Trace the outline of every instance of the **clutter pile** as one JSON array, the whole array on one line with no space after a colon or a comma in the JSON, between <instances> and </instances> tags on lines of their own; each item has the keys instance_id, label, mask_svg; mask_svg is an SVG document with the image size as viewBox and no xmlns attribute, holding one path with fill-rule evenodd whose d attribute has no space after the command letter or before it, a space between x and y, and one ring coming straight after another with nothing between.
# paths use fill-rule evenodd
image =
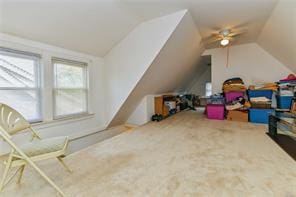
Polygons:
<instances>
[{"instance_id":1,"label":"clutter pile","mask_svg":"<svg viewBox=\"0 0 296 197\"><path fill-rule=\"evenodd\" d=\"M232 101L228 102L226 105L226 110L231 111L229 110L234 110L241 109L245 107L246 99L244 97L240 96L238 97Z\"/></svg>"},{"instance_id":2,"label":"clutter pile","mask_svg":"<svg viewBox=\"0 0 296 197\"><path fill-rule=\"evenodd\" d=\"M164 105L168 108L169 114L172 115L176 113L177 113L177 105L176 101L164 101Z\"/></svg>"},{"instance_id":3,"label":"clutter pile","mask_svg":"<svg viewBox=\"0 0 296 197\"><path fill-rule=\"evenodd\" d=\"M248 120L248 109L250 105L250 104L245 98L245 94L246 88L242 79L240 78L233 78L226 80L223 84L223 89L222 87L226 100L227 120L240 121L247 122Z\"/></svg>"},{"instance_id":4,"label":"clutter pile","mask_svg":"<svg viewBox=\"0 0 296 197\"><path fill-rule=\"evenodd\" d=\"M226 106L227 114L227 120L235 121L248 122L248 114L249 102L243 97L238 97L230 103L229 102Z\"/></svg>"},{"instance_id":5,"label":"clutter pile","mask_svg":"<svg viewBox=\"0 0 296 197\"><path fill-rule=\"evenodd\" d=\"M223 120L226 113L227 120L260 123L267 124L271 113L279 112L280 110L285 111L296 111L296 77L294 74L290 74L287 78L274 82L252 85L249 86L247 90L242 79L238 77L225 80L222 87L223 93L220 95L214 95L207 99L206 111L208 119L216 119Z\"/></svg>"},{"instance_id":6,"label":"clutter pile","mask_svg":"<svg viewBox=\"0 0 296 197\"><path fill-rule=\"evenodd\" d=\"M194 110L199 101L199 99L196 95L192 94L180 95L171 94L173 95L164 95L158 96L154 98L154 111L155 113L151 118L152 121L156 121L158 122L162 120L179 112L187 109Z\"/></svg>"},{"instance_id":7,"label":"clutter pile","mask_svg":"<svg viewBox=\"0 0 296 197\"><path fill-rule=\"evenodd\" d=\"M223 88L222 88L224 93L227 92L245 92L246 90L246 88L242 79L240 78L233 78L226 80L223 84Z\"/></svg>"},{"instance_id":8,"label":"clutter pile","mask_svg":"<svg viewBox=\"0 0 296 197\"><path fill-rule=\"evenodd\" d=\"M291 83L296 82L296 75L292 74L290 74L287 76L288 77L279 81L281 83Z\"/></svg>"},{"instance_id":9,"label":"clutter pile","mask_svg":"<svg viewBox=\"0 0 296 197\"><path fill-rule=\"evenodd\" d=\"M188 108L192 110L195 110L195 108L199 101L199 99L196 95L192 94L185 94L187 95L182 95L181 97L181 101L186 104L186 108Z\"/></svg>"},{"instance_id":10,"label":"clutter pile","mask_svg":"<svg viewBox=\"0 0 296 197\"><path fill-rule=\"evenodd\" d=\"M207 97L207 104L220 104L224 105L225 104L225 100L222 94L213 94L215 95L211 95L208 99Z\"/></svg>"},{"instance_id":11,"label":"clutter pile","mask_svg":"<svg viewBox=\"0 0 296 197\"><path fill-rule=\"evenodd\" d=\"M277 103L277 107L280 109L290 109L293 98L294 97L296 96L295 94L296 90L296 77L294 74L290 74L287 78L283 79L278 82L278 91L276 97Z\"/></svg>"},{"instance_id":12,"label":"clutter pile","mask_svg":"<svg viewBox=\"0 0 296 197\"><path fill-rule=\"evenodd\" d=\"M248 92L248 96L251 104L251 108L249 110L249 118L250 122L259 123L263 123L267 124L268 122L268 118L270 113L274 113L274 109L272 109L272 104L273 90L271 89L259 89L253 90L249 89Z\"/></svg>"},{"instance_id":13,"label":"clutter pile","mask_svg":"<svg viewBox=\"0 0 296 197\"><path fill-rule=\"evenodd\" d=\"M264 96L260 97L256 97L250 98L251 107L253 108L266 109L270 109L272 104L272 100Z\"/></svg>"}]
</instances>

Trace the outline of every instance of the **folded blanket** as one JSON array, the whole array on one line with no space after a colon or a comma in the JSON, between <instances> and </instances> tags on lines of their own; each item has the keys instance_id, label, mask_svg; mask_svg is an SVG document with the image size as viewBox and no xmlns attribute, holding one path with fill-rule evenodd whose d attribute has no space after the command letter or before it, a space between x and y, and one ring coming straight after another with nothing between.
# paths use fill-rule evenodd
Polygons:
<instances>
[{"instance_id":1,"label":"folded blanket","mask_svg":"<svg viewBox=\"0 0 296 197\"><path fill-rule=\"evenodd\" d=\"M239 109L243 107L243 105L239 103L237 103L233 105L226 105L226 109L229 110L234 110Z\"/></svg>"},{"instance_id":2,"label":"folded blanket","mask_svg":"<svg viewBox=\"0 0 296 197\"><path fill-rule=\"evenodd\" d=\"M246 91L246 87L244 85L240 84L230 85L226 84L224 85L223 86L223 92L227 92L234 91L244 92Z\"/></svg>"},{"instance_id":3,"label":"folded blanket","mask_svg":"<svg viewBox=\"0 0 296 197\"><path fill-rule=\"evenodd\" d=\"M270 102L271 100L265 97L254 97L249 99L251 100L249 101L254 102Z\"/></svg>"},{"instance_id":4,"label":"folded blanket","mask_svg":"<svg viewBox=\"0 0 296 197\"><path fill-rule=\"evenodd\" d=\"M244 84L242 79L240 78L233 78L229 79L223 82L225 83L222 84L228 84L237 83Z\"/></svg>"},{"instance_id":5,"label":"folded blanket","mask_svg":"<svg viewBox=\"0 0 296 197\"><path fill-rule=\"evenodd\" d=\"M263 83L265 84L251 85L250 84L249 89L252 90L272 90L276 91L278 89L278 85L275 83Z\"/></svg>"}]
</instances>

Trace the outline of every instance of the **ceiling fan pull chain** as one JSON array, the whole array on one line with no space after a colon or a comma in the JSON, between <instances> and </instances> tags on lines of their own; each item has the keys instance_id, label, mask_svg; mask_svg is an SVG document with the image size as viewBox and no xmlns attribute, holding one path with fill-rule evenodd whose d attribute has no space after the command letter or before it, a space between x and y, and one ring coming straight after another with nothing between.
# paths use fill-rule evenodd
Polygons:
<instances>
[{"instance_id":1,"label":"ceiling fan pull chain","mask_svg":"<svg viewBox=\"0 0 296 197\"><path fill-rule=\"evenodd\" d=\"M229 63L229 46L227 46L227 57L226 66L228 69Z\"/></svg>"}]
</instances>

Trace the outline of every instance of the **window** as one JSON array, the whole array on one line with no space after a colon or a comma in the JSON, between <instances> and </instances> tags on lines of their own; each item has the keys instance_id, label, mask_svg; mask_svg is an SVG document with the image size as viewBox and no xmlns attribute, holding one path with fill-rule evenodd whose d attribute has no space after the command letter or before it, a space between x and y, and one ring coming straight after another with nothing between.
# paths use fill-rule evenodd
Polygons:
<instances>
[{"instance_id":1,"label":"window","mask_svg":"<svg viewBox=\"0 0 296 197\"><path fill-rule=\"evenodd\" d=\"M204 96L208 97L212 95L212 83L211 82L207 82L205 86L205 89L206 95Z\"/></svg>"},{"instance_id":2,"label":"window","mask_svg":"<svg viewBox=\"0 0 296 197\"><path fill-rule=\"evenodd\" d=\"M25 118L31 122L37 122L42 120L40 100L39 72L40 64L40 55L36 54L19 51L14 50L0 47L0 102L8 105L14 108L22 114Z\"/></svg>"},{"instance_id":3,"label":"window","mask_svg":"<svg viewBox=\"0 0 296 197\"><path fill-rule=\"evenodd\" d=\"M54 119L55 119L82 114L86 114L88 111L88 104L87 100L88 96L87 81L87 64L85 63L55 58L53 58L54 76Z\"/></svg>"}]
</instances>

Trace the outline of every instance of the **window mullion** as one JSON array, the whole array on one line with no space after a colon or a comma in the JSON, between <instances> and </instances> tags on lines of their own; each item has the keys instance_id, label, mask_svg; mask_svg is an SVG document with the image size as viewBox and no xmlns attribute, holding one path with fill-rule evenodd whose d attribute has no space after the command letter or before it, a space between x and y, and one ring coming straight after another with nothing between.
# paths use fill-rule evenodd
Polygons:
<instances>
[{"instance_id":1,"label":"window mullion","mask_svg":"<svg viewBox=\"0 0 296 197\"><path fill-rule=\"evenodd\" d=\"M44 110L43 111L44 121L47 122L52 121L53 119L53 113L52 109L53 103L53 95L52 91L53 87L52 83L53 79L53 74L52 70L51 59L50 55L47 54L46 56L45 54L42 63L42 97L43 105L42 105Z\"/></svg>"}]
</instances>

